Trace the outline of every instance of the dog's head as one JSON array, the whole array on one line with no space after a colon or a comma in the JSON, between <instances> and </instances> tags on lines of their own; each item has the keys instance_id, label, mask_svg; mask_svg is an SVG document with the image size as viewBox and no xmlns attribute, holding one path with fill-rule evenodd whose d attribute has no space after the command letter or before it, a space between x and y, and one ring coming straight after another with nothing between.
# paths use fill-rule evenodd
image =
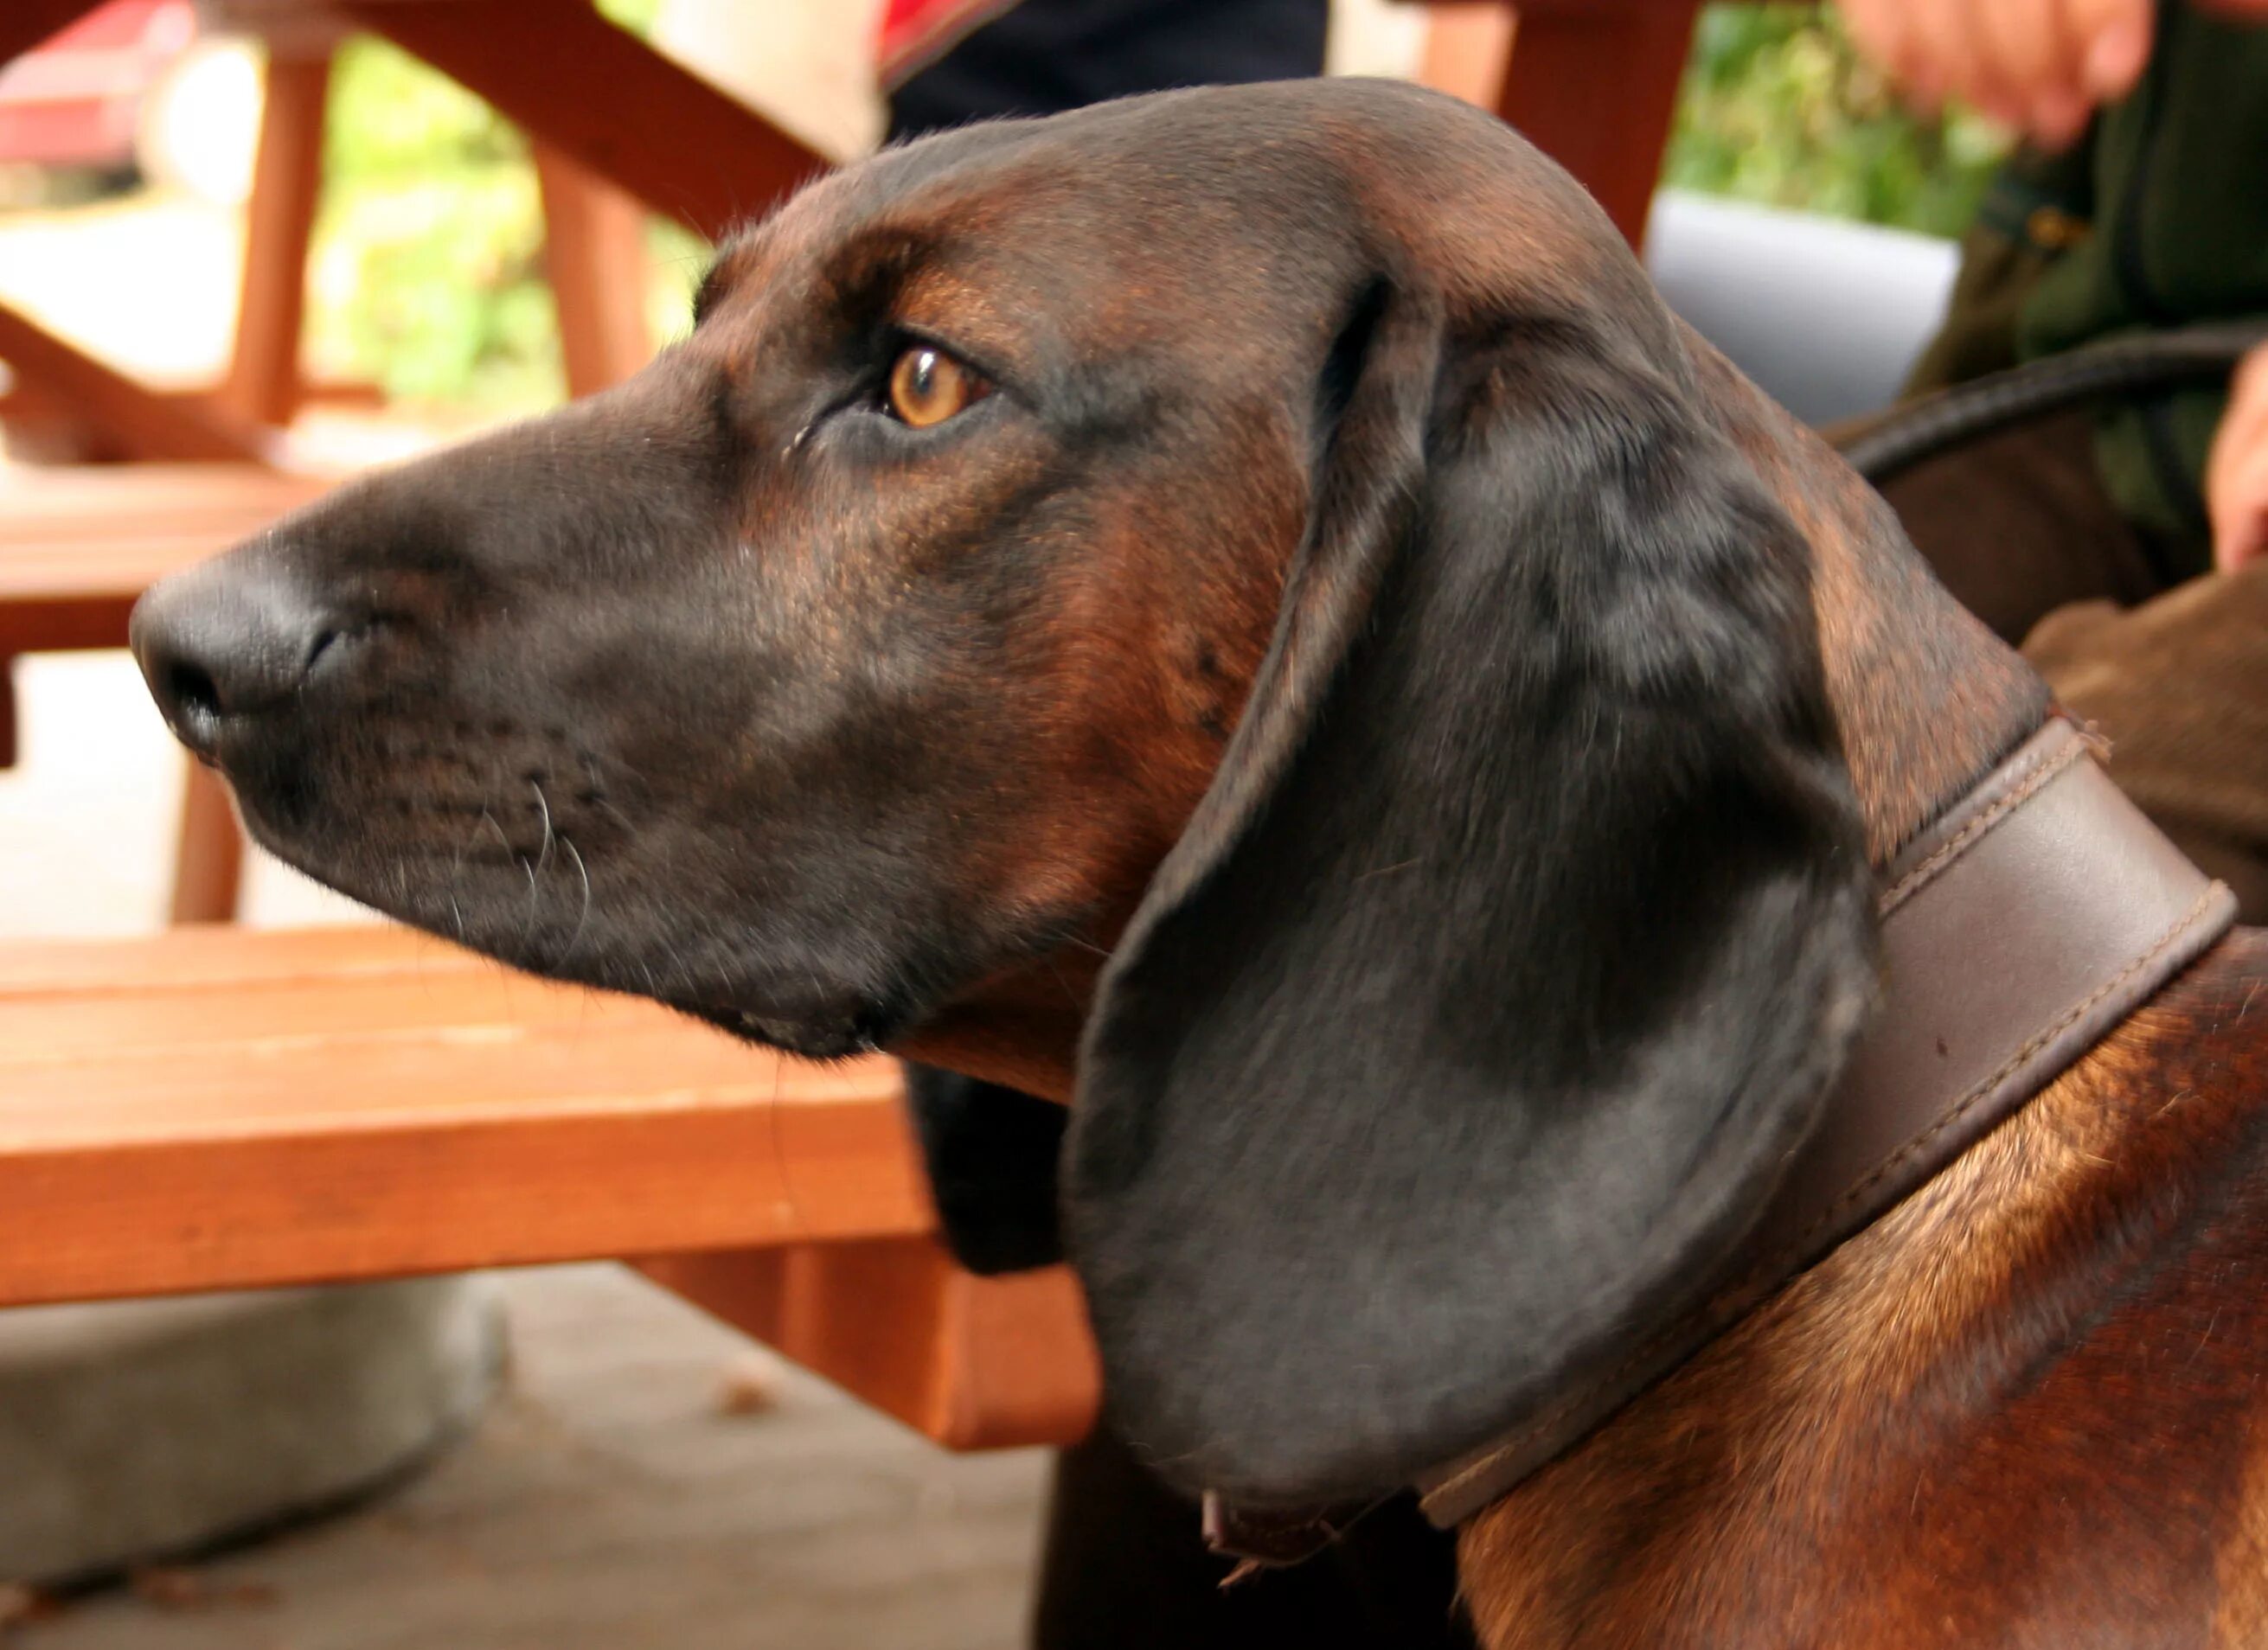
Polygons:
<instances>
[{"instance_id":1,"label":"dog's head","mask_svg":"<svg viewBox=\"0 0 2268 1650\"><path fill-rule=\"evenodd\" d=\"M1366 1489L1469 1446L1705 1277L1740 1238L1813 1118L1871 989L1867 857L1822 680L1806 539L1727 432L1720 385L1580 191L1508 130L1444 99L1344 82L1181 93L932 138L827 180L724 249L688 338L619 391L352 487L145 600L136 647L176 730L230 776L252 832L290 862L393 913L540 971L649 994L801 1052L908 1045L1016 1076L1080 1054L1065 1206L1123 1426L1177 1476L1269 1500Z\"/></svg>"}]
</instances>

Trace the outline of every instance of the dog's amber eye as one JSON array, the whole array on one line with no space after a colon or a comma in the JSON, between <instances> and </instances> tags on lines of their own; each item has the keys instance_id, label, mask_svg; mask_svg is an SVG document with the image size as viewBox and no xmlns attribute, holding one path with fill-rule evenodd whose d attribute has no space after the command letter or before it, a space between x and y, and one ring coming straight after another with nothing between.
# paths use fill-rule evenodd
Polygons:
<instances>
[{"instance_id":1,"label":"dog's amber eye","mask_svg":"<svg viewBox=\"0 0 2268 1650\"><path fill-rule=\"evenodd\" d=\"M911 428L928 428L954 416L981 398L986 388L978 376L951 356L933 347L918 345L904 349L893 366L888 385L888 399L892 414Z\"/></svg>"}]
</instances>

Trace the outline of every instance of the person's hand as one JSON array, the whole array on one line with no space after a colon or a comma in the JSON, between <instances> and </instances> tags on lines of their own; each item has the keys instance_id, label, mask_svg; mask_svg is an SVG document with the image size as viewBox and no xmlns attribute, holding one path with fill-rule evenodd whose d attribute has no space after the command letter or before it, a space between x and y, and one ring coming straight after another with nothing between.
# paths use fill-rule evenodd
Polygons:
<instances>
[{"instance_id":1,"label":"person's hand","mask_svg":"<svg viewBox=\"0 0 2268 1650\"><path fill-rule=\"evenodd\" d=\"M2134 86L2149 58L2154 23L2154 0L1840 0L1844 18L1859 49L1901 86L1910 101L1933 111L1947 98L1958 98L2050 148L2063 148L2080 135L2095 106L2124 97ZM2204 9L2227 16L2268 19L2268 0L2199 0Z\"/></svg>"},{"instance_id":2,"label":"person's hand","mask_svg":"<svg viewBox=\"0 0 2268 1650\"><path fill-rule=\"evenodd\" d=\"M2213 529L2215 566L2227 573L2268 555L2268 344L2254 348L2241 365L2234 382L2229 405L2215 436L2207 464L2205 489Z\"/></svg>"}]
</instances>

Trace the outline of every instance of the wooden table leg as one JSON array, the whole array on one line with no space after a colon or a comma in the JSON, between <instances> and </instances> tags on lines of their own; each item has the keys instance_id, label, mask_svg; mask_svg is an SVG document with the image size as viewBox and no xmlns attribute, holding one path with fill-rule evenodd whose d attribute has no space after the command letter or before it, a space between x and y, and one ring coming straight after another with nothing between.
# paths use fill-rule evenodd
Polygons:
<instances>
[{"instance_id":1,"label":"wooden table leg","mask_svg":"<svg viewBox=\"0 0 2268 1650\"><path fill-rule=\"evenodd\" d=\"M536 137L630 192L651 208L712 238L763 211L802 180L827 169L826 160L744 105L573 0L342 0L336 11L455 78Z\"/></svg>"},{"instance_id":2,"label":"wooden table leg","mask_svg":"<svg viewBox=\"0 0 2268 1650\"><path fill-rule=\"evenodd\" d=\"M916 1237L671 1256L638 1264L646 1276L952 1449L974 1449L1078 1442L1090 1430L1100 1405L1101 1371L1077 1283L1064 1266L998 1279L979 1279L955 1267L933 1238Z\"/></svg>"},{"instance_id":3,"label":"wooden table leg","mask_svg":"<svg viewBox=\"0 0 2268 1650\"><path fill-rule=\"evenodd\" d=\"M246 846L225 784L209 767L194 761L188 761L170 914L174 924L228 922L237 916Z\"/></svg>"},{"instance_id":4,"label":"wooden table leg","mask_svg":"<svg viewBox=\"0 0 2268 1650\"><path fill-rule=\"evenodd\" d=\"M265 95L247 215L244 260L232 355L218 399L236 414L256 423L281 427L290 424L302 399L299 367L308 251L320 191L324 126L332 60L328 49L298 53L272 42L265 77Z\"/></svg>"},{"instance_id":5,"label":"wooden table leg","mask_svg":"<svg viewBox=\"0 0 2268 1650\"><path fill-rule=\"evenodd\" d=\"M644 366L654 351L645 311L647 270L644 245L644 211L634 199L547 143L535 144L534 158L546 222L545 266L557 314L569 394L581 397L620 382Z\"/></svg>"},{"instance_id":6,"label":"wooden table leg","mask_svg":"<svg viewBox=\"0 0 2268 1650\"><path fill-rule=\"evenodd\" d=\"M1428 6L1425 42L1416 77L1420 84L1492 111L1498 102L1516 28L1516 18L1509 4L1464 3Z\"/></svg>"},{"instance_id":7,"label":"wooden table leg","mask_svg":"<svg viewBox=\"0 0 2268 1650\"><path fill-rule=\"evenodd\" d=\"M0 654L0 771L12 768L18 760L19 744L18 716L19 708L14 688L13 672L14 660L9 655Z\"/></svg>"}]
</instances>

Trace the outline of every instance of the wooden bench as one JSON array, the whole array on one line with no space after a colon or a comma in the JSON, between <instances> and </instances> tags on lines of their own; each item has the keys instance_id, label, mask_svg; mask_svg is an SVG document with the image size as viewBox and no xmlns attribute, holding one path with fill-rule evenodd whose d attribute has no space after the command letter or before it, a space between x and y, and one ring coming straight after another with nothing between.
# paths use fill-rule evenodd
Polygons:
<instances>
[{"instance_id":1,"label":"wooden bench","mask_svg":"<svg viewBox=\"0 0 2268 1650\"><path fill-rule=\"evenodd\" d=\"M820 1067L750 1048L646 1003L540 982L396 928L264 933L208 927L139 940L0 943L0 1305L365 1279L578 1258L619 1258L943 1443L960 1448L1072 1441L1091 1423L1099 1382L1075 1284L1063 1270L989 1282L959 1272L939 1250L893 1062L878 1058Z\"/></svg>"}]
</instances>

